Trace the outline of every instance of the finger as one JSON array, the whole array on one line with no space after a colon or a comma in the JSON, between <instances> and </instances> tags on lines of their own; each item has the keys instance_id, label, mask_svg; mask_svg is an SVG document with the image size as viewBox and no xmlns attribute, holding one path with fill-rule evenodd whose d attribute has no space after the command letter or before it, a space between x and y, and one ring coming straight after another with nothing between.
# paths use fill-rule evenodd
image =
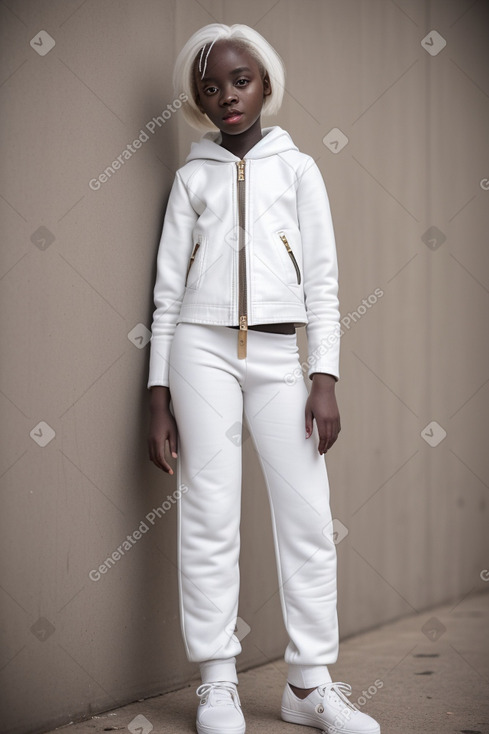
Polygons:
<instances>
[{"instance_id":1,"label":"finger","mask_svg":"<svg viewBox=\"0 0 489 734\"><path fill-rule=\"evenodd\" d=\"M157 455L152 459L154 464L160 469L166 472L166 473L173 474L173 470L165 460L165 459Z\"/></svg>"},{"instance_id":2,"label":"finger","mask_svg":"<svg viewBox=\"0 0 489 734\"><path fill-rule=\"evenodd\" d=\"M169 464L165 459L166 458L162 457L159 460L157 465L164 471L170 474L172 476L174 472L172 468Z\"/></svg>"},{"instance_id":3,"label":"finger","mask_svg":"<svg viewBox=\"0 0 489 734\"><path fill-rule=\"evenodd\" d=\"M337 426L333 432L330 443L330 447L337 441L341 427L339 426Z\"/></svg>"},{"instance_id":4,"label":"finger","mask_svg":"<svg viewBox=\"0 0 489 734\"><path fill-rule=\"evenodd\" d=\"M336 424L333 424L333 426L326 429L324 437L324 454L333 446L336 441L338 437L339 430L340 430Z\"/></svg>"},{"instance_id":5,"label":"finger","mask_svg":"<svg viewBox=\"0 0 489 734\"><path fill-rule=\"evenodd\" d=\"M158 443L152 444L151 449L150 457L154 464L160 469L172 475L174 471L165 458L164 452L164 448L165 444L164 443Z\"/></svg>"},{"instance_id":6,"label":"finger","mask_svg":"<svg viewBox=\"0 0 489 734\"><path fill-rule=\"evenodd\" d=\"M334 442L333 437L334 433L329 422L325 422L321 425L320 432L320 439L318 445L318 450L321 455L326 453L331 446Z\"/></svg>"},{"instance_id":7,"label":"finger","mask_svg":"<svg viewBox=\"0 0 489 734\"><path fill-rule=\"evenodd\" d=\"M315 417L318 436L318 453L320 454L324 453L326 440L326 425L323 419L317 416Z\"/></svg>"},{"instance_id":8,"label":"finger","mask_svg":"<svg viewBox=\"0 0 489 734\"><path fill-rule=\"evenodd\" d=\"M168 452L170 440L166 438L161 445L161 450L160 459L162 464L167 472L171 475L175 474L174 473L173 469L167 459Z\"/></svg>"},{"instance_id":9,"label":"finger","mask_svg":"<svg viewBox=\"0 0 489 734\"><path fill-rule=\"evenodd\" d=\"M318 450L321 455L325 454L327 451L329 447L329 442L327 438L328 437L323 437L320 441L318 445Z\"/></svg>"},{"instance_id":10,"label":"finger","mask_svg":"<svg viewBox=\"0 0 489 734\"><path fill-rule=\"evenodd\" d=\"M313 411L307 410L305 412L305 431L306 439L310 437L312 435L313 429L313 422L314 418L312 412Z\"/></svg>"},{"instance_id":11,"label":"finger","mask_svg":"<svg viewBox=\"0 0 489 734\"><path fill-rule=\"evenodd\" d=\"M169 452L173 458L176 458L176 453L171 448L171 435L164 441L164 453L162 459L165 463L168 468L169 474L173 475L174 471L170 464L168 463L167 456Z\"/></svg>"},{"instance_id":12,"label":"finger","mask_svg":"<svg viewBox=\"0 0 489 734\"><path fill-rule=\"evenodd\" d=\"M173 458L177 458L178 456L178 434L176 430L174 432L173 429L170 433L169 442L171 454Z\"/></svg>"}]
</instances>

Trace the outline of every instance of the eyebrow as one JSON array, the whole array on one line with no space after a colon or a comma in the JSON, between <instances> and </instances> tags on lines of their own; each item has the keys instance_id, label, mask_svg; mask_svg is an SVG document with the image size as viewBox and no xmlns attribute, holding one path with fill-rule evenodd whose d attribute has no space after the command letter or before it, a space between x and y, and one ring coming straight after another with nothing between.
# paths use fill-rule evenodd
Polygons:
<instances>
[{"instance_id":1,"label":"eyebrow","mask_svg":"<svg viewBox=\"0 0 489 734\"><path fill-rule=\"evenodd\" d=\"M230 74L234 74L241 73L246 71L250 72L251 70L250 68L245 66L241 66L234 69L230 72ZM205 76L200 81L204 82L211 81L215 81L215 79L211 77Z\"/></svg>"}]
</instances>

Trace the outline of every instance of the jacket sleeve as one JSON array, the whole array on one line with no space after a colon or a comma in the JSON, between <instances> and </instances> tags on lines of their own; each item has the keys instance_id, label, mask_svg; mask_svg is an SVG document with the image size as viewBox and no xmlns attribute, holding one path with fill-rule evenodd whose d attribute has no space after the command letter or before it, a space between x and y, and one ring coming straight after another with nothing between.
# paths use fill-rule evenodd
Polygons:
<instances>
[{"instance_id":1,"label":"jacket sleeve","mask_svg":"<svg viewBox=\"0 0 489 734\"><path fill-rule=\"evenodd\" d=\"M155 307L151 330L150 355L148 389L154 385L169 386L169 357L171 345L185 290L185 277L192 246L192 234L198 215L192 207L187 190L179 172L177 171L169 197L157 257L157 271L154 292L154 301Z\"/></svg>"},{"instance_id":2,"label":"jacket sleeve","mask_svg":"<svg viewBox=\"0 0 489 734\"><path fill-rule=\"evenodd\" d=\"M298 191L298 215L302 244L305 304L308 321L306 328L308 347L308 378L315 372L328 373L339 379L340 321L338 294L338 266L334 232L328 194L320 171L314 160L309 155L305 165L299 176Z\"/></svg>"}]
</instances>

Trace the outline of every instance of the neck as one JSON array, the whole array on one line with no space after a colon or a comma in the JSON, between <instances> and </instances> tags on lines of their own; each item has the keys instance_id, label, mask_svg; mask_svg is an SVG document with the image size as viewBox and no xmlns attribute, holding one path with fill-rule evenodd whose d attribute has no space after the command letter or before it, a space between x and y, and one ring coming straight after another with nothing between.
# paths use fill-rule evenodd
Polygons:
<instances>
[{"instance_id":1,"label":"neck","mask_svg":"<svg viewBox=\"0 0 489 734\"><path fill-rule=\"evenodd\" d=\"M241 159L245 156L248 151L262 139L261 122L260 116L251 127L242 133L235 135L231 135L222 131L221 132L222 140L220 145Z\"/></svg>"}]
</instances>

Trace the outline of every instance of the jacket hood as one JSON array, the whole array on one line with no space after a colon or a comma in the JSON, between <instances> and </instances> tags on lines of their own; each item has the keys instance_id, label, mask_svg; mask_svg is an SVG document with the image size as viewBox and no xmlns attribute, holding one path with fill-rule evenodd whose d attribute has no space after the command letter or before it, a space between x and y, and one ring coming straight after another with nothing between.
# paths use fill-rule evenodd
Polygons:
<instances>
[{"instance_id":1,"label":"jacket hood","mask_svg":"<svg viewBox=\"0 0 489 734\"><path fill-rule=\"evenodd\" d=\"M259 159L293 150L298 151L297 147L293 142L288 132L277 126L262 128L262 138L245 154L244 159ZM240 160L240 158L221 146L222 136L219 130L206 132L199 141L191 144L190 152L186 158L186 162L200 159L213 160L227 162Z\"/></svg>"}]
</instances>

